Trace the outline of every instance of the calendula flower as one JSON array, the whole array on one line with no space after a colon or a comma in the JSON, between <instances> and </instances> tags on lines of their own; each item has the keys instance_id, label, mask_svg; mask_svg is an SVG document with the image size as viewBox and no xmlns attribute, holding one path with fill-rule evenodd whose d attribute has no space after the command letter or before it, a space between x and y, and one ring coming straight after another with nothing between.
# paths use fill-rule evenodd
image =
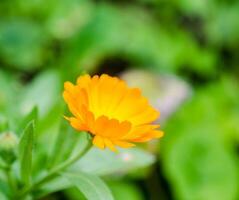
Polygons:
<instances>
[{"instance_id":1,"label":"calendula flower","mask_svg":"<svg viewBox=\"0 0 239 200\"><path fill-rule=\"evenodd\" d=\"M142 96L140 90L137 88L129 88L126 83L118 78L104 74L99 77L98 75L93 76L85 75L78 77L76 85L69 82L65 82L63 96L73 116L65 118L69 121L72 127L79 131L88 131L93 137L93 144L102 149L107 147L114 151L115 151L115 145L123 148L134 146L134 142L145 142L155 138L159 138L163 136L163 131L157 130L160 126L151 123L159 117L159 112L151 106L146 98Z\"/></svg>"}]
</instances>

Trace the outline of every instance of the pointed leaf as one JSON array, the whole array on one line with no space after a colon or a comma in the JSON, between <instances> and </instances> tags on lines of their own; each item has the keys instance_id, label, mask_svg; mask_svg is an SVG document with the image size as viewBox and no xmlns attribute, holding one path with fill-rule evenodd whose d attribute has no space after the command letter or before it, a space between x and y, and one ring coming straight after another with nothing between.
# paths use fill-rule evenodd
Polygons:
<instances>
[{"instance_id":1,"label":"pointed leaf","mask_svg":"<svg viewBox=\"0 0 239 200\"><path fill-rule=\"evenodd\" d=\"M61 176L58 177L48 182L41 187L41 189L34 194L36 199L40 199L49 194L52 193L59 191L65 190L65 189L74 187L74 185L65 178Z\"/></svg>"},{"instance_id":2,"label":"pointed leaf","mask_svg":"<svg viewBox=\"0 0 239 200\"><path fill-rule=\"evenodd\" d=\"M85 196L88 200L112 200L114 199L111 192L105 183L98 177L91 174L80 172L79 171L76 173L63 173L62 176L66 178L70 182L78 188Z\"/></svg>"},{"instance_id":3,"label":"pointed leaf","mask_svg":"<svg viewBox=\"0 0 239 200\"><path fill-rule=\"evenodd\" d=\"M29 122L29 121L34 120L36 124L38 116L38 109L35 105L32 110L23 118L23 121L22 119L18 126L17 132L21 132L26 126Z\"/></svg>"},{"instance_id":4,"label":"pointed leaf","mask_svg":"<svg viewBox=\"0 0 239 200\"><path fill-rule=\"evenodd\" d=\"M31 121L27 126L24 131L19 143L19 150L20 168L20 173L23 183L27 185L28 184L30 183L30 179L32 167L32 156L34 140L34 121Z\"/></svg>"}]
</instances>

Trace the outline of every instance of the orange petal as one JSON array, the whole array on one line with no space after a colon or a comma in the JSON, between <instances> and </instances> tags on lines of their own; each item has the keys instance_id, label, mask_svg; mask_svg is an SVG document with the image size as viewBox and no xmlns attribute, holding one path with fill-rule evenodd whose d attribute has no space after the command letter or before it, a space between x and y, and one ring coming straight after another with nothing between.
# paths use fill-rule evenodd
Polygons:
<instances>
[{"instance_id":1,"label":"orange petal","mask_svg":"<svg viewBox=\"0 0 239 200\"><path fill-rule=\"evenodd\" d=\"M89 129L86 125L82 123L79 119L72 117L68 118L70 117L65 117L70 123L72 127L79 131L88 131Z\"/></svg>"},{"instance_id":2,"label":"orange petal","mask_svg":"<svg viewBox=\"0 0 239 200\"><path fill-rule=\"evenodd\" d=\"M160 113L158 111L151 107L147 107L144 112L141 113L130 118L129 121L131 121L135 126L144 124L151 123L157 119L160 115Z\"/></svg>"},{"instance_id":3,"label":"orange petal","mask_svg":"<svg viewBox=\"0 0 239 200\"><path fill-rule=\"evenodd\" d=\"M118 140L114 140L113 143L118 146L123 148L127 148L135 146L135 144L123 141Z\"/></svg>"},{"instance_id":4,"label":"orange petal","mask_svg":"<svg viewBox=\"0 0 239 200\"><path fill-rule=\"evenodd\" d=\"M138 142L146 142L152 139L159 138L161 138L164 134L164 132L159 130L153 130L151 131L146 133L140 137L134 139L131 141Z\"/></svg>"},{"instance_id":5,"label":"orange petal","mask_svg":"<svg viewBox=\"0 0 239 200\"><path fill-rule=\"evenodd\" d=\"M106 138L104 138L104 142L106 147L107 147L111 150L115 152L116 151L117 151L114 145L111 140L110 140Z\"/></svg>"},{"instance_id":6,"label":"orange petal","mask_svg":"<svg viewBox=\"0 0 239 200\"><path fill-rule=\"evenodd\" d=\"M65 82L63 96L70 110L74 117L70 118L66 118L76 130L86 130L95 135L93 142L98 147L103 148L107 147L115 151L115 145L125 148L133 146L132 142L141 142L150 140L150 139L162 137L163 132L155 129L160 126L150 124L158 118L160 113L150 105L147 99L141 95L141 91L136 88L129 88L125 83L125 82L115 77L104 74L99 77L98 75L91 77L87 75L80 76L77 80L76 86L69 82Z\"/></svg>"},{"instance_id":7,"label":"orange petal","mask_svg":"<svg viewBox=\"0 0 239 200\"><path fill-rule=\"evenodd\" d=\"M131 132L123 137L124 140L132 140L136 138L139 138L151 131L160 127L161 126L157 125L145 124L147 125L143 125L135 127L132 128Z\"/></svg>"},{"instance_id":8,"label":"orange petal","mask_svg":"<svg viewBox=\"0 0 239 200\"><path fill-rule=\"evenodd\" d=\"M94 129L94 133L102 136L106 138L120 138L125 135L128 134L131 128L131 124L129 122L125 121L120 123L118 120L114 119L108 119L108 118L104 116L100 116L95 122Z\"/></svg>"},{"instance_id":9,"label":"orange petal","mask_svg":"<svg viewBox=\"0 0 239 200\"><path fill-rule=\"evenodd\" d=\"M93 140L93 144L99 148L104 149L105 147L104 141L102 137L97 135L95 136L94 136Z\"/></svg>"}]
</instances>

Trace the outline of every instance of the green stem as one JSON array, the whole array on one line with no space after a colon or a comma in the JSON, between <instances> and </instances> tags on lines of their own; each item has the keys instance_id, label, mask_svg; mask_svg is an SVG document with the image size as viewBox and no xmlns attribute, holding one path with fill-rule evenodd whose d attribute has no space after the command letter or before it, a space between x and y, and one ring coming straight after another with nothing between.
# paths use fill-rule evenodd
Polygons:
<instances>
[{"instance_id":1,"label":"green stem","mask_svg":"<svg viewBox=\"0 0 239 200\"><path fill-rule=\"evenodd\" d=\"M24 189L20 194L19 197L22 197L26 195L26 194L34 189L38 188L45 183L55 178L58 174L60 172L64 170L68 167L73 164L77 161L88 152L91 147L92 146L90 141L88 141L87 146L83 149L85 150L79 151L81 152L68 160L62 163L51 170L49 172L47 175L38 181L32 186Z\"/></svg>"},{"instance_id":2,"label":"green stem","mask_svg":"<svg viewBox=\"0 0 239 200\"><path fill-rule=\"evenodd\" d=\"M5 168L5 172L7 179L9 185L11 189L13 194L16 192L17 187L14 179L12 175L12 170L11 166L9 166Z\"/></svg>"},{"instance_id":3,"label":"green stem","mask_svg":"<svg viewBox=\"0 0 239 200\"><path fill-rule=\"evenodd\" d=\"M34 185L36 188L40 186L46 182L47 182L53 178L55 178L55 177L59 172L64 170L65 169L69 166L73 164L77 161L84 155L86 154L91 147L91 143L89 141L88 143L84 150L79 153L79 154L68 160L57 166L51 170L50 171L47 176L42 179L39 181Z\"/></svg>"},{"instance_id":4,"label":"green stem","mask_svg":"<svg viewBox=\"0 0 239 200\"><path fill-rule=\"evenodd\" d=\"M12 190L14 190L15 186L14 185L14 181L13 183L12 176L10 170L7 170L6 173L7 178L8 182L9 185Z\"/></svg>"}]
</instances>

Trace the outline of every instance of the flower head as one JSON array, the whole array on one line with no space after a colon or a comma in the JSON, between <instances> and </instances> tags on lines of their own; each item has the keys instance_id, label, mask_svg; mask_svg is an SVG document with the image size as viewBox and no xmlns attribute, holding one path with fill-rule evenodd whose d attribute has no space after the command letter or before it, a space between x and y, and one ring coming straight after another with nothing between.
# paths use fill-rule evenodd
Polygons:
<instances>
[{"instance_id":1,"label":"flower head","mask_svg":"<svg viewBox=\"0 0 239 200\"><path fill-rule=\"evenodd\" d=\"M18 138L17 137L14 133L10 132L4 132L0 134L0 155L5 162L9 164L13 163L16 158L16 154L15 150L17 146L18 142Z\"/></svg>"},{"instance_id":2,"label":"flower head","mask_svg":"<svg viewBox=\"0 0 239 200\"><path fill-rule=\"evenodd\" d=\"M107 147L114 151L116 146L125 148L134 146L133 142L145 142L155 138L163 137L163 132L159 130L155 130L160 127L151 123L159 117L159 112L151 106L146 98L142 96L140 90L137 88L129 88L125 82L115 77L104 74L99 77L98 75L91 77L87 75L80 76L77 80L76 86L69 82L65 82L63 96L67 104L70 111L74 116L65 118L69 121L72 127L79 131L88 131L93 137L93 144L98 147L103 149L103 148Z\"/></svg>"}]
</instances>

